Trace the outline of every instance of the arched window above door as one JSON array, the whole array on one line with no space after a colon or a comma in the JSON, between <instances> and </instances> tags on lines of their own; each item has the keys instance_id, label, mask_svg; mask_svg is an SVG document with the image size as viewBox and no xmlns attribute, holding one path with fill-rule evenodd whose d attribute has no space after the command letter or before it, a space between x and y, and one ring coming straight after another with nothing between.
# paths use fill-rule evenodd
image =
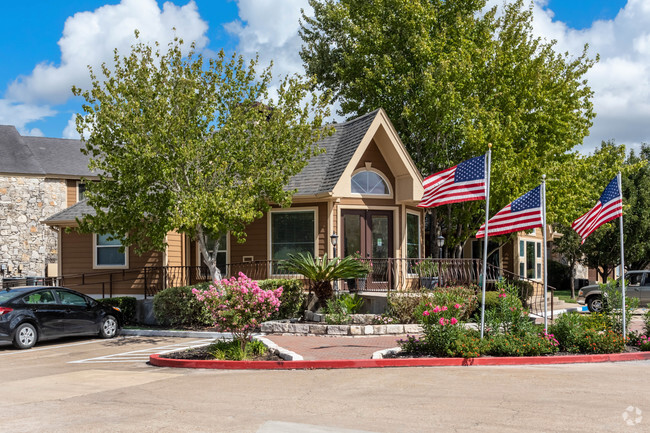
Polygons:
<instances>
[{"instance_id":1,"label":"arched window above door","mask_svg":"<svg viewBox=\"0 0 650 433\"><path fill-rule=\"evenodd\" d=\"M390 189L388 184L384 177L377 172L366 169L358 172L351 177L351 192L353 193L365 195L381 195L386 196L390 195Z\"/></svg>"}]
</instances>

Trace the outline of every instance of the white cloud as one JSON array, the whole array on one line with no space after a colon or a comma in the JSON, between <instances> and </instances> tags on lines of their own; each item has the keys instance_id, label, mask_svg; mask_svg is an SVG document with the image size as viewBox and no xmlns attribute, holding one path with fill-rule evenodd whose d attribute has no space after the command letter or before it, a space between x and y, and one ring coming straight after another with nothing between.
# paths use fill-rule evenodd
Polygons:
<instances>
[{"instance_id":1,"label":"white cloud","mask_svg":"<svg viewBox=\"0 0 650 433\"><path fill-rule=\"evenodd\" d=\"M62 37L58 43L61 50L60 64L42 63L36 66L30 75L18 77L8 88L6 97L11 100L26 103L43 103L56 104L63 103L72 96L70 88L74 85L88 89L90 81L87 65L91 65L97 73L102 62L111 63L114 47L122 54L127 54L135 41L134 29L140 30L141 41L149 43L157 40L163 48L175 37L172 28L176 27L176 34L187 42L196 41L198 50L202 48L208 43L206 35L208 24L200 18L195 2L191 1L182 8L166 1L161 11L155 0L122 0L120 4L103 6L91 12L79 12L66 20Z\"/></svg>"},{"instance_id":2,"label":"white cloud","mask_svg":"<svg viewBox=\"0 0 650 433\"><path fill-rule=\"evenodd\" d=\"M596 21L588 28L581 30L570 29L564 22L552 21L553 12L544 8L546 1L536 1L533 27L536 34L550 40L557 39L557 49L561 52L569 51L574 56L581 55L584 44L588 44L590 57L600 56L600 60L586 75L589 85L594 92L594 109L597 114L589 135L584 141L583 151L589 152L599 145L602 140L615 139L617 143L624 143L630 147L637 147L643 142L650 143L650 129L649 125L650 112L650 0L629 0L614 19Z\"/></svg>"},{"instance_id":3,"label":"white cloud","mask_svg":"<svg viewBox=\"0 0 650 433\"><path fill-rule=\"evenodd\" d=\"M76 114L72 114L67 124L62 133L63 138L72 139L79 139L81 138L79 134L76 129Z\"/></svg>"},{"instance_id":4,"label":"white cloud","mask_svg":"<svg viewBox=\"0 0 650 433\"><path fill-rule=\"evenodd\" d=\"M0 124L5 125L14 125L22 135L43 136L42 130L35 128L30 129L26 127L28 123L48 117L53 116L57 113L48 106L42 106L27 104L15 103L4 99L0 99Z\"/></svg>"},{"instance_id":5,"label":"white cloud","mask_svg":"<svg viewBox=\"0 0 650 433\"><path fill-rule=\"evenodd\" d=\"M305 73L299 53L302 41L298 33L302 7L308 14L312 12L307 0L286 0L282 1L272 0L237 0L240 20L228 23L225 28L232 34L238 37L237 53L251 58L259 54L261 66L267 66L272 60L274 64L273 72L275 77L296 73Z\"/></svg>"}]
</instances>

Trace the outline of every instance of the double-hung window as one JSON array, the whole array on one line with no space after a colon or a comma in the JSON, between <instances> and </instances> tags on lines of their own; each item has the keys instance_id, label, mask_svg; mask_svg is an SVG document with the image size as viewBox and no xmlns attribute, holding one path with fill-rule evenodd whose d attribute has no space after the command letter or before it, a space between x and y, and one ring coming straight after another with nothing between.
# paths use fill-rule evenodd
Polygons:
<instances>
[{"instance_id":1,"label":"double-hung window","mask_svg":"<svg viewBox=\"0 0 650 433\"><path fill-rule=\"evenodd\" d=\"M128 268L128 255L127 250L121 251L122 243L122 239L110 239L111 235L94 234L94 268Z\"/></svg>"},{"instance_id":2,"label":"double-hung window","mask_svg":"<svg viewBox=\"0 0 650 433\"><path fill-rule=\"evenodd\" d=\"M290 254L296 254L300 253L307 254L316 255L315 251L316 233L315 235L316 219L315 210L300 210L298 211L273 211L270 213L271 237L270 241L271 257L272 261L284 260L288 258ZM275 267L273 273L281 272L282 271Z\"/></svg>"}]
</instances>

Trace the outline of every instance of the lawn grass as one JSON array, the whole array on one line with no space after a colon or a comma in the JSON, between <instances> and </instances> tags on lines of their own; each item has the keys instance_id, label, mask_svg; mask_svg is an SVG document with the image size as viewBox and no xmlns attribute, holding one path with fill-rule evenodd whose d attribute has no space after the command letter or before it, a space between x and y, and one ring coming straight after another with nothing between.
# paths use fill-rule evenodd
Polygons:
<instances>
[{"instance_id":1,"label":"lawn grass","mask_svg":"<svg viewBox=\"0 0 650 433\"><path fill-rule=\"evenodd\" d=\"M571 296L571 291L569 290L554 290L553 295L559 299L559 300L570 303L576 303L576 299L572 299ZM577 289L576 291L576 297L577 299Z\"/></svg>"}]
</instances>

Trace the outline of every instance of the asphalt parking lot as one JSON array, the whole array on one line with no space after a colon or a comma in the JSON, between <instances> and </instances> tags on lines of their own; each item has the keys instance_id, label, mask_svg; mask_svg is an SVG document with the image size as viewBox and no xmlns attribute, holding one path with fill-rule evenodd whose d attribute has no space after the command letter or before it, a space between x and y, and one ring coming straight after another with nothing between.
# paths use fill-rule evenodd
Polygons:
<instances>
[{"instance_id":1,"label":"asphalt parking lot","mask_svg":"<svg viewBox=\"0 0 650 433\"><path fill-rule=\"evenodd\" d=\"M30 350L18 351L9 346L0 346L0 432L195 432L316 433L462 431L512 432L526 431L561 432L626 432L650 430L650 362L524 367L486 367L398 368L357 370L239 371L189 370L151 367L146 362L149 353L205 343L201 338L121 337L113 340L72 339L43 343Z\"/></svg>"}]
</instances>

